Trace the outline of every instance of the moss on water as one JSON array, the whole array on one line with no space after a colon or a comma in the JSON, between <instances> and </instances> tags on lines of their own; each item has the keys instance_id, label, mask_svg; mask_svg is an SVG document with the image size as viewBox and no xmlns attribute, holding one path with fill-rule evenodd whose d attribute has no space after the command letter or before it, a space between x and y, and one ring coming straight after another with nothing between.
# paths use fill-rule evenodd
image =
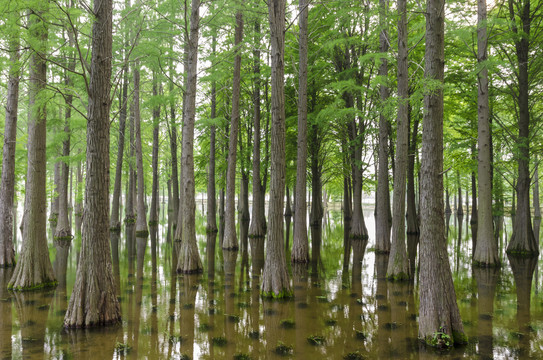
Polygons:
<instances>
[{"instance_id":1,"label":"moss on water","mask_svg":"<svg viewBox=\"0 0 543 360\"><path fill-rule=\"evenodd\" d=\"M283 299L292 297L293 295L292 291L285 289L284 289L277 294L276 293L272 291L268 292L261 292L261 296L264 298L271 299Z\"/></svg>"}]
</instances>

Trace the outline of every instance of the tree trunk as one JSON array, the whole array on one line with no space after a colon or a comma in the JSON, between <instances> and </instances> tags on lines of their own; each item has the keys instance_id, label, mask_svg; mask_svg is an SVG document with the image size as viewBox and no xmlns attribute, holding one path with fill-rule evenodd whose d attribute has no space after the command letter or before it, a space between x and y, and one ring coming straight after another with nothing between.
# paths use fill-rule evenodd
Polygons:
<instances>
[{"instance_id":1,"label":"tree trunk","mask_svg":"<svg viewBox=\"0 0 543 360\"><path fill-rule=\"evenodd\" d=\"M65 317L64 327L86 327L119 323L121 319L120 306L116 295L114 278L112 270L109 239L109 152L110 128L109 122L111 77L112 37L112 0L94 0L94 21L92 33L92 54L91 63L87 131L87 175L84 210L85 213L80 258L73 290Z\"/></svg>"},{"instance_id":2,"label":"tree trunk","mask_svg":"<svg viewBox=\"0 0 543 360\"><path fill-rule=\"evenodd\" d=\"M415 160L417 148L417 141L419 120L417 116L413 122L413 129L411 133L411 137L409 140L409 150L407 174L407 234L413 235L417 235L420 233L419 222L419 218L417 212L417 208L415 186ZM411 107L408 105L408 118L411 119Z\"/></svg>"},{"instance_id":3,"label":"tree trunk","mask_svg":"<svg viewBox=\"0 0 543 360\"><path fill-rule=\"evenodd\" d=\"M112 202L110 225L110 231L120 232L121 228L120 223L120 200L122 181L122 169L124 153L126 121L127 116L128 94L128 55L125 53L125 64L123 68L123 79L120 110L119 119L119 133L117 157L114 188Z\"/></svg>"},{"instance_id":4,"label":"tree trunk","mask_svg":"<svg viewBox=\"0 0 543 360\"><path fill-rule=\"evenodd\" d=\"M393 197L392 241L386 276L390 279L397 280L406 280L410 278L410 274L406 249L405 226L406 200L406 183L408 156L409 123L408 108L409 103L408 72L408 55L407 40L408 36L407 27L407 0L398 0L398 68L397 72L398 84L398 98L399 103L398 107L395 169Z\"/></svg>"},{"instance_id":5,"label":"tree trunk","mask_svg":"<svg viewBox=\"0 0 543 360\"><path fill-rule=\"evenodd\" d=\"M513 32L520 35L515 38L515 45L518 64L518 126L519 132L517 140L518 151L517 155L518 171L516 215L513 224L513 232L507 250L508 254L531 256L539 254L538 244L536 244L531 221L530 198L530 172L529 168L530 156L530 116L529 93L530 85L529 80L530 30L532 16L530 12L530 0L523 0L519 6L519 14L522 30L517 29L513 3L513 0L508 0Z\"/></svg>"},{"instance_id":6,"label":"tree trunk","mask_svg":"<svg viewBox=\"0 0 543 360\"><path fill-rule=\"evenodd\" d=\"M26 290L57 285L49 257L46 228L47 215L46 186L46 102L44 98L46 83L46 65L45 54L47 46L48 30L41 16L47 9L46 4L29 12L30 34L34 40L35 47L30 57L29 92L28 136L27 173L25 191L25 202L23 220L23 239L22 250L8 287L14 290Z\"/></svg>"},{"instance_id":7,"label":"tree trunk","mask_svg":"<svg viewBox=\"0 0 543 360\"><path fill-rule=\"evenodd\" d=\"M443 185L443 91L441 86L434 91L424 96L424 112L421 169L421 233L420 242L419 339L430 345L440 347L453 346L452 342L465 344L466 338L458 308L447 252L444 223ZM443 0L428 0L427 5L426 27L425 78L432 81L442 83L444 68L444 29L445 5Z\"/></svg>"},{"instance_id":8,"label":"tree trunk","mask_svg":"<svg viewBox=\"0 0 543 360\"><path fill-rule=\"evenodd\" d=\"M195 122L196 100L197 66L199 26L200 17L199 16L200 0L192 0L191 8L190 27L190 33L187 46L188 46L187 86L185 91L186 99L186 105L183 110L184 114L184 118L182 138L183 143L182 150L181 168L182 176L182 205L180 211L182 211L182 227L181 246L177 268L177 272L184 273L198 273L203 271L202 263L198 251L196 240L195 217L195 190L194 167L194 128Z\"/></svg>"},{"instance_id":9,"label":"tree trunk","mask_svg":"<svg viewBox=\"0 0 543 360\"><path fill-rule=\"evenodd\" d=\"M264 208L263 204L265 199L262 186L260 166L261 160L260 156L261 142L260 138L261 134L260 124L261 118L261 109L260 105L261 101L260 86L261 82L260 75L260 46L261 38L259 21L257 16L254 26L254 33L255 49L253 53L254 62L253 66L254 82L253 105L254 110L253 114L254 130L252 171L253 171L252 185L253 189L253 200L252 213L249 234L250 238L265 238L265 217L262 211Z\"/></svg>"},{"instance_id":10,"label":"tree trunk","mask_svg":"<svg viewBox=\"0 0 543 360\"><path fill-rule=\"evenodd\" d=\"M308 60L308 0L299 0L299 76L298 99L298 123L297 146L295 202L293 242L291 257L291 261L297 263L309 263L309 255L307 225L307 205L306 194L307 172L307 94Z\"/></svg>"},{"instance_id":11,"label":"tree trunk","mask_svg":"<svg viewBox=\"0 0 543 360\"><path fill-rule=\"evenodd\" d=\"M8 83L8 88L6 98L6 108L3 149L2 168L0 195L0 267L9 267L15 265L15 254L13 241L14 237L13 229L15 184L15 159L18 105L20 73L19 53L19 40L18 35L13 35L9 44L11 53Z\"/></svg>"},{"instance_id":12,"label":"tree trunk","mask_svg":"<svg viewBox=\"0 0 543 360\"><path fill-rule=\"evenodd\" d=\"M215 168L216 146L216 125L210 125L210 155L208 169L207 196L207 226L206 233L217 233L216 202ZM216 82L212 80L211 91L211 119L216 119ZM216 55L216 35L214 34L212 38L212 53Z\"/></svg>"},{"instance_id":13,"label":"tree trunk","mask_svg":"<svg viewBox=\"0 0 543 360\"><path fill-rule=\"evenodd\" d=\"M388 252L391 248L391 223L389 218L390 214L389 169L388 155L389 141L389 120L387 117L385 103L389 96L389 90L386 84L380 86L380 94L379 131L378 160L378 164L375 217L376 236L375 245L376 249L380 252ZM389 48L388 27L388 0L379 0L380 53L386 54ZM379 75L382 79L385 83L388 75L388 62L385 56L380 59ZM405 61L407 61L407 49L405 49ZM395 184L397 171L393 175ZM398 59L402 59L400 53ZM407 86L407 79L404 84ZM405 214L398 214L399 217ZM398 82L399 78L400 74L398 74ZM400 121L400 114L398 118Z\"/></svg>"},{"instance_id":14,"label":"tree trunk","mask_svg":"<svg viewBox=\"0 0 543 360\"><path fill-rule=\"evenodd\" d=\"M497 242L494 239L492 205L492 182L491 169L492 165L491 156L491 132L489 114L489 95L487 57L487 46L488 42L487 29L487 5L486 0L478 0L477 57L478 62L481 68L478 74L478 189L479 201L477 215L478 237L473 256L474 265L481 266L499 266L499 262Z\"/></svg>"},{"instance_id":15,"label":"tree trunk","mask_svg":"<svg viewBox=\"0 0 543 360\"><path fill-rule=\"evenodd\" d=\"M271 153L269 217L269 223L267 234L266 259L262 279L261 292L263 296L278 298L288 297L292 295L287 269L283 243L284 239L283 217L285 182L285 113L284 80L284 56L286 0L270 0L268 4L269 16L272 65L271 69L272 87L271 105L272 115L271 138Z\"/></svg>"},{"instance_id":16,"label":"tree trunk","mask_svg":"<svg viewBox=\"0 0 543 360\"><path fill-rule=\"evenodd\" d=\"M289 242L290 240L290 231L292 216L292 210L290 196L290 192L288 186L286 188L286 205L284 214L285 220L286 229L285 244L285 250L287 253L290 246Z\"/></svg>"},{"instance_id":17,"label":"tree trunk","mask_svg":"<svg viewBox=\"0 0 543 360\"><path fill-rule=\"evenodd\" d=\"M54 239L58 241L71 241L72 237L71 228L71 223L68 216L68 190L70 170L68 163L68 159L70 155L70 124L72 108L73 95L69 92L65 97L65 117L64 134L65 138L63 142L63 146L62 153L63 159L60 163L60 169L61 171L59 185L59 198L58 218L57 225L55 230ZM65 84L67 88L70 88L73 84L71 77L76 66L75 59L70 59L68 62L68 68L65 77ZM68 31L69 45L72 48L74 44L74 36L72 31Z\"/></svg>"},{"instance_id":18,"label":"tree trunk","mask_svg":"<svg viewBox=\"0 0 543 360\"><path fill-rule=\"evenodd\" d=\"M143 168L142 141L141 138L141 123L140 100L140 78L139 61L136 61L134 71L134 116L135 138L136 163L137 173L137 189L136 206L137 210L136 225L136 237L148 237L149 233L146 217L145 200L145 190Z\"/></svg>"},{"instance_id":19,"label":"tree trunk","mask_svg":"<svg viewBox=\"0 0 543 360\"><path fill-rule=\"evenodd\" d=\"M243 19L241 10L238 10L236 14L235 41L236 54L234 62L232 97L232 109L229 142L227 168L226 191L225 218L225 230L222 248L226 250L238 250L238 242L236 233L235 212L235 198L236 176L237 141L239 129L240 115L241 70L241 51L240 47L243 37Z\"/></svg>"},{"instance_id":20,"label":"tree trunk","mask_svg":"<svg viewBox=\"0 0 543 360\"><path fill-rule=\"evenodd\" d=\"M77 169L76 184L77 182L76 191L76 197L74 209L75 215L75 226L77 235L81 235L82 226L83 208L83 198L84 194L83 189L83 177L82 170L81 161L77 164Z\"/></svg>"},{"instance_id":21,"label":"tree trunk","mask_svg":"<svg viewBox=\"0 0 543 360\"><path fill-rule=\"evenodd\" d=\"M151 202L149 220L149 226L155 228L155 232L159 222L158 211L159 184L158 175L159 135L160 109L160 105L156 105L153 109L152 113L153 121L153 137L152 160L152 169L153 173L152 182L152 187ZM157 74L153 71L153 96L156 97L159 95L158 86Z\"/></svg>"},{"instance_id":22,"label":"tree trunk","mask_svg":"<svg viewBox=\"0 0 543 360\"><path fill-rule=\"evenodd\" d=\"M134 158L135 154L134 147L135 149L134 136L135 129L134 122L134 103L133 98L130 107L130 121L129 125L130 145L129 144L130 152L129 170L128 177L128 190L126 195L125 218L125 223L130 224L134 224L135 222L134 204L136 185L136 179L134 167Z\"/></svg>"}]
</instances>

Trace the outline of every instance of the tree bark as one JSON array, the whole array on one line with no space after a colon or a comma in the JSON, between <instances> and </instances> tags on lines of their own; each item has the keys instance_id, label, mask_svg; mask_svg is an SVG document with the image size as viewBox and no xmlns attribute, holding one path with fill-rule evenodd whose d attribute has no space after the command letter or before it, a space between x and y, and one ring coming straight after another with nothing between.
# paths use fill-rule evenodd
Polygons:
<instances>
[{"instance_id":1,"label":"tree bark","mask_svg":"<svg viewBox=\"0 0 543 360\"><path fill-rule=\"evenodd\" d=\"M491 146L491 132L489 114L489 95L487 57L488 36L487 35L487 5L486 0L478 0L477 56L478 64L480 68L478 75L478 189L479 201L477 215L478 237L473 256L474 265L486 267L487 266L499 266L499 262L497 242L494 239L492 205Z\"/></svg>"},{"instance_id":2,"label":"tree bark","mask_svg":"<svg viewBox=\"0 0 543 360\"><path fill-rule=\"evenodd\" d=\"M58 241L66 241L70 242L72 238L71 227L68 216L68 197L69 173L70 169L68 164L70 153L70 124L72 108L73 96L68 88L68 94L65 97L65 117L64 134L65 138L63 142L62 154L63 159L60 163L59 196L58 219L54 235L54 239ZM76 65L72 54L70 54L71 59L68 62L65 77L65 84L67 88L74 86L71 79L72 73L75 69ZM74 36L72 31L68 31L69 44L70 48L74 46Z\"/></svg>"},{"instance_id":3,"label":"tree bark","mask_svg":"<svg viewBox=\"0 0 543 360\"><path fill-rule=\"evenodd\" d=\"M183 144L182 149L181 169L182 175L182 199L180 213L182 210L181 248L179 254L177 272L184 273L198 273L203 271L202 263L198 251L196 240L195 217L195 190L194 167L194 134L196 103L197 66L198 48L199 24L200 19L199 14L200 0L191 0L190 32L188 42L188 51L187 86L185 91L186 99L186 103L183 110L184 114L184 119L182 137Z\"/></svg>"},{"instance_id":4,"label":"tree bark","mask_svg":"<svg viewBox=\"0 0 543 360\"><path fill-rule=\"evenodd\" d=\"M410 270L406 250L405 226L406 200L406 183L408 156L408 145L409 125L408 108L409 104L408 69L408 53L407 42L408 38L407 25L407 0L398 0L398 66L397 74L398 82L398 104L395 173L394 179L393 200L392 241L386 276L390 279L395 280L406 280L410 278Z\"/></svg>"},{"instance_id":5,"label":"tree bark","mask_svg":"<svg viewBox=\"0 0 543 360\"><path fill-rule=\"evenodd\" d=\"M156 105L153 109L152 113L153 121L153 137L152 160L152 169L153 173L152 182L152 187L151 202L149 220L149 226L153 228L155 232L159 224L158 209L159 185L158 173L159 133L160 111L160 105ZM153 71L153 96L156 97L159 95L157 74Z\"/></svg>"},{"instance_id":6,"label":"tree bark","mask_svg":"<svg viewBox=\"0 0 543 360\"><path fill-rule=\"evenodd\" d=\"M420 243L419 338L429 345L440 347L453 346L452 342L457 343L466 343L466 338L457 303L447 252L444 223L443 186L443 93L442 87L444 68L444 30L445 4L443 0L427 0L426 26L425 79L441 85L431 92L427 92L424 97L423 138L422 142L421 177L421 232Z\"/></svg>"},{"instance_id":7,"label":"tree bark","mask_svg":"<svg viewBox=\"0 0 543 360\"><path fill-rule=\"evenodd\" d=\"M206 233L217 233L216 200L216 191L215 176L216 168L215 164L216 152L216 125L210 125L210 155L208 169L207 196L207 226ZM211 118L213 122L216 117L216 83L213 79L211 86ZM216 55L216 35L214 34L212 38L212 54Z\"/></svg>"},{"instance_id":8,"label":"tree bark","mask_svg":"<svg viewBox=\"0 0 543 360\"><path fill-rule=\"evenodd\" d=\"M265 218L262 212L264 208L263 204L265 198L262 190L263 186L261 179L261 173L260 169L261 159L260 155L261 147L261 130L260 126L261 116L261 92L260 87L261 83L260 74L260 44L261 40L260 27L260 23L257 16L254 26L254 34L255 49L253 53L254 62L253 66L254 82L253 105L254 112L253 113L254 132L253 145L253 161L252 166L253 176L252 181L253 193L252 191L253 199L252 213L249 234L250 238L265 238Z\"/></svg>"},{"instance_id":9,"label":"tree bark","mask_svg":"<svg viewBox=\"0 0 543 360\"><path fill-rule=\"evenodd\" d=\"M145 190L143 168L142 141L141 138L141 123L140 100L140 78L139 61L136 61L134 71L134 80L133 78L134 86L134 116L135 138L136 163L137 173L137 191L136 206L137 210L136 225L136 237L148 237L149 233L146 217L145 200Z\"/></svg>"},{"instance_id":10,"label":"tree bark","mask_svg":"<svg viewBox=\"0 0 543 360\"><path fill-rule=\"evenodd\" d=\"M92 56L91 60L87 130L87 176L84 209L85 214L80 257L74 287L64 322L64 327L81 327L100 326L119 323L121 318L120 306L117 298L111 260L109 238L109 153L110 127L109 122L111 78L112 38L112 0L94 0L94 21L92 31Z\"/></svg>"},{"instance_id":11,"label":"tree bark","mask_svg":"<svg viewBox=\"0 0 543 360\"><path fill-rule=\"evenodd\" d=\"M13 241L14 237L13 227L14 219L15 170L16 131L17 133L18 106L20 74L19 51L19 40L18 34L12 36L9 43L10 49L10 64L8 82L8 89L6 99L6 108L3 149L2 168L0 195L0 267L9 267L15 265L15 254Z\"/></svg>"},{"instance_id":12,"label":"tree bark","mask_svg":"<svg viewBox=\"0 0 543 360\"><path fill-rule=\"evenodd\" d=\"M134 203L136 187L136 176L134 166L135 148L134 137L135 129L134 122L135 124L134 107L134 103L133 98L130 107L130 121L129 125L130 147L130 155L128 179L128 189L126 197L125 216L125 223L130 224L134 224L135 222Z\"/></svg>"},{"instance_id":13,"label":"tree bark","mask_svg":"<svg viewBox=\"0 0 543 360\"><path fill-rule=\"evenodd\" d=\"M409 150L407 174L407 234L414 235L419 235L420 231L419 224L419 218L417 212L415 185L415 160L417 148L417 141L419 120L417 116L413 122L413 128L409 142ZM408 118L411 119L411 107L408 105Z\"/></svg>"},{"instance_id":14,"label":"tree bark","mask_svg":"<svg viewBox=\"0 0 543 360\"><path fill-rule=\"evenodd\" d=\"M531 25L530 0L524 0L519 3L518 7L519 12L518 16L522 27L521 31L517 30L513 0L508 0L513 33L522 35L515 38L515 45L518 64L518 126L519 132L517 140L518 151L517 156L518 169L517 196L517 205L515 217L513 224L513 232L507 248L507 254L534 256L539 254L538 244L536 244L531 221L530 198L530 172L529 168L530 156L530 127L529 80L530 30Z\"/></svg>"},{"instance_id":15,"label":"tree bark","mask_svg":"<svg viewBox=\"0 0 543 360\"><path fill-rule=\"evenodd\" d=\"M298 123L297 146L295 203L294 222L293 245L291 256L291 261L297 263L309 263L309 255L307 225L307 203L306 194L307 172L307 94L308 60L308 0L299 0L299 75L298 98Z\"/></svg>"},{"instance_id":16,"label":"tree bark","mask_svg":"<svg viewBox=\"0 0 543 360\"><path fill-rule=\"evenodd\" d=\"M126 121L127 116L128 96L128 75L129 71L128 66L128 54L125 54L125 64L123 67L123 79L120 108L119 121L119 133L116 168L114 188L112 202L110 226L110 231L120 232L121 228L120 221L120 200L122 181L122 169L124 153Z\"/></svg>"},{"instance_id":17,"label":"tree bark","mask_svg":"<svg viewBox=\"0 0 543 360\"><path fill-rule=\"evenodd\" d=\"M236 231L235 214L235 198L236 176L237 142L240 118L240 107L241 77L241 51L240 47L243 37L243 19L241 10L238 10L236 14L235 41L236 56L234 62L232 97L232 109L229 142L227 168L226 191L225 218L225 230L222 248L226 250L238 250L238 243Z\"/></svg>"},{"instance_id":18,"label":"tree bark","mask_svg":"<svg viewBox=\"0 0 543 360\"><path fill-rule=\"evenodd\" d=\"M278 298L288 297L292 295L287 269L283 243L284 239L283 217L285 182L285 137L284 66L285 20L286 0L270 0L268 3L271 45L271 58L272 62L271 71L272 94L271 101L272 124L271 129L271 153L269 217L269 225L267 231L266 259L262 279L261 292L263 296Z\"/></svg>"},{"instance_id":19,"label":"tree bark","mask_svg":"<svg viewBox=\"0 0 543 360\"><path fill-rule=\"evenodd\" d=\"M389 120L387 117L385 103L389 96L389 90L387 85L380 85L380 95L379 132L378 159L377 189L376 192L376 215L375 219L376 235L375 246L377 251L388 253L391 249L391 223L389 218L390 214L389 168L389 164L388 160L389 156ZM388 29L388 17L389 7L388 0L379 0L380 53L387 53L389 48ZM386 83L388 74L388 62L385 56L380 59L379 75L382 82ZM396 176L397 172L394 173L394 183L396 183ZM403 60L401 54L398 54L399 60ZM405 58L407 58L407 51L405 48ZM397 119L400 121L400 114ZM398 73L398 83L400 79ZM404 105L400 103L400 108ZM400 34L398 42L400 43ZM398 216L404 216L399 213ZM396 155L400 150L399 148Z\"/></svg>"},{"instance_id":20,"label":"tree bark","mask_svg":"<svg viewBox=\"0 0 543 360\"><path fill-rule=\"evenodd\" d=\"M22 250L11 279L7 287L14 290L26 290L57 285L49 257L46 228L47 215L46 186L46 111L45 90L47 76L45 54L47 46L48 29L41 17L47 8L47 3L29 12L30 35L34 41L34 47L30 58L29 93L27 173L25 191L25 202L23 220L23 239Z\"/></svg>"},{"instance_id":21,"label":"tree bark","mask_svg":"<svg viewBox=\"0 0 543 360\"><path fill-rule=\"evenodd\" d=\"M83 206L83 198L84 194L83 189L83 177L82 170L81 161L77 164L77 168L76 183L77 183L76 190L76 198L74 207L75 217L75 226L77 235L81 235L82 231Z\"/></svg>"}]
</instances>

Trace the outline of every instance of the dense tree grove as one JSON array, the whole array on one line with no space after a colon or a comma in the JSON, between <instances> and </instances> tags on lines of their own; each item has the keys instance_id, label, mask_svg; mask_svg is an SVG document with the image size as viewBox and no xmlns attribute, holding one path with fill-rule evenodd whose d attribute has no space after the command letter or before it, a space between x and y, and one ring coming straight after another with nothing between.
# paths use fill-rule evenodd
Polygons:
<instances>
[{"instance_id":1,"label":"dense tree grove","mask_svg":"<svg viewBox=\"0 0 543 360\"><path fill-rule=\"evenodd\" d=\"M257 1L94 0L93 4L71 0L0 0L0 96L6 113L0 119L3 148L0 196L0 267L15 267L9 286L16 291L56 285L47 247L47 213L52 227L51 241L66 250L77 236L81 243L76 280L64 324L71 328L119 323L121 315L110 256L118 257L118 240L109 242L109 233L129 232L137 238L131 246L145 249L149 234L155 243L161 217L170 227L166 241L174 245L177 262L171 267L184 274L203 273L196 221L199 213L206 221L206 255L220 249L229 260L242 251L241 263L265 253L265 263L251 266L261 280L260 295L272 298L298 296L294 284L302 276L319 241L325 207L332 202L342 207L344 268L348 273L352 255L353 284L368 245L379 255L391 253L379 271L391 281L416 281L419 297L419 339L440 347L466 342L447 255L445 218L471 213L472 238L471 255L473 269L501 266L499 253L506 246L497 242L505 214L514 217L506 250L510 259L539 256L539 209L538 154L542 149L541 114L543 25L543 0L427 0L427 4L402 0L337 1L283 0ZM363 215L375 209L375 238L370 237ZM23 243L14 245L19 224ZM290 260L297 269L291 277L287 265Z\"/></svg>"}]
</instances>

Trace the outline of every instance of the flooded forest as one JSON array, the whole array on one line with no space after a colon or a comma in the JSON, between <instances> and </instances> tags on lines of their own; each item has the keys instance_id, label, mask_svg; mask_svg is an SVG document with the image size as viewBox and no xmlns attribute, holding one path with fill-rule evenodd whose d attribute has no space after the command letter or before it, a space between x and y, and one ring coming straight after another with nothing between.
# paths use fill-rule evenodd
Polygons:
<instances>
[{"instance_id":1,"label":"flooded forest","mask_svg":"<svg viewBox=\"0 0 543 360\"><path fill-rule=\"evenodd\" d=\"M322 359L543 359L543 268L539 260L541 215L538 168L543 139L540 115L542 82L543 2L539 0L314 1L260 0L90 0L0 0L0 80L2 157L0 187L0 359Z\"/></svg>"}]
</instances>

